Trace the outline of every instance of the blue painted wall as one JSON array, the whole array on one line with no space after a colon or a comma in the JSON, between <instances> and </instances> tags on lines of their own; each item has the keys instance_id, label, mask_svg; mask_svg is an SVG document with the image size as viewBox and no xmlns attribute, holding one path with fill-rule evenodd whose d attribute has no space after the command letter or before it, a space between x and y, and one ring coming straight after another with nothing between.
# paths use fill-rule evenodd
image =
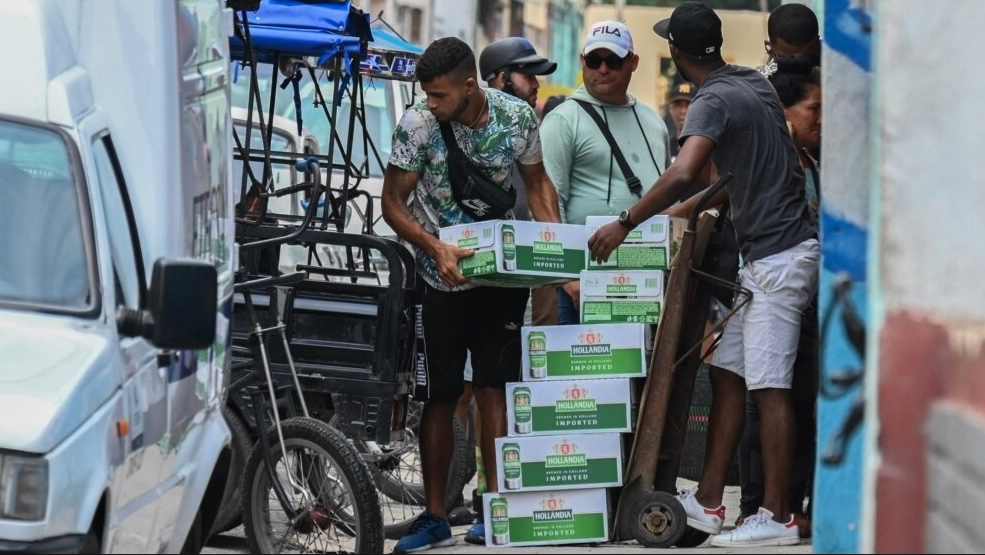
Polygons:
<instances>
[{"instance_id":1,"label":"blue painted wall","mask_svg":"<svg viewBox=\"0 0 985 555\"><path fill-rule=\"evenodd\" d=\"M859 553L863 548L862 539L866 424L864 420L865 386L865 337L868 325L869 299L868 266L870 174L871 170L869 129L872 74L871 12L865 9L866 3L850 0L823 0L824 75L823 92L824 102L822 158L822 268L820 298L822 345L821 392L818 403L818 436L814 502L814 550L818 553Z\"/></svg>"}]
</instances>

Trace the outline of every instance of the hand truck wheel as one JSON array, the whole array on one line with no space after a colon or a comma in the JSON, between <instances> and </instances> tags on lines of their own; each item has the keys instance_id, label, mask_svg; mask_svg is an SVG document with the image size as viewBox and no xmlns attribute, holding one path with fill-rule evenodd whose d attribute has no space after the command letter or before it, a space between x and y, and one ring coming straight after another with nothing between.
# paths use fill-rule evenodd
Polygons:
<instances>
[{"instance_id":1,"label":"hand truck wheel","mask_svg":"<svg viewBox=\"0 0 985 555\"><path fill-rule=\"evenodd\" d=\"M634 539L642 545L652 548L668 548L676 545L679 540L683 537L687 528L687 517L683 507L676 497L668 493L660 491L648 492L635 501L630 512L632 516L631 531Z\"/></svg>"}]
</instances>

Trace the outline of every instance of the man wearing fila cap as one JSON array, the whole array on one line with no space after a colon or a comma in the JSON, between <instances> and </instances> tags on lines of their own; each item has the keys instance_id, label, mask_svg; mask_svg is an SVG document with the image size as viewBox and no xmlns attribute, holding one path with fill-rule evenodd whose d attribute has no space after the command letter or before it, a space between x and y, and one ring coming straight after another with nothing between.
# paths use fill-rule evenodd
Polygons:
<instances>
[{"instance_id":1,"label":"man wearing fila cap","mask_svg":"<svg viewBox=\"0 0 985 555\"><path fill-rule=\"evenodd\" d=\"M698 487L677 497L685 508L688 526L715 536L711 540L712 545L726 547L796 545L799 541L798 527L787 498L796 431L791 394L794 361L797 355L801 316L817 289L819 254L816 227L805 195L805 178L776 89L755 69L725 64L720 51L723 41L720 18L706 3L689 1L676 7L670 19L655 24L654 31L669 41L671 56L680 74L698 87L683 129L679 157L644 198L632 206L621 221L599 229L587 242L594 260L605 261L637 222L668 209L710 160L721 175L733 174L724 192L710 202L714 207L728 200L743 264L739 283L754 295L727 323L711 367L712 400L706 462ZM743 427L747 388L761 411L761 446L765 478L763 502L758 513L750 516L735 530L721 535L725 509L721 504L726 479Z\"/></svg>"},{"instance_id":2,"label":"man wearing fila cap","mask_svg":"<svg viewBox=\"0 0 985 555\"><path fill-rule=\"evenodd\" d=\"M581 58L584 85L544 118L541 128L545 168L556 186L566 222L583 225L588 215L617 215L637 201L664 171L669 163L669 143L667 127L659 114L628 93L630 81L640 62L628 26L618 21L603 21L590 25ZM575 324L579 322L579 283L575 280L558 289L559 305L558 324ZM634 175L642 186L630 186L613 153L613 149L593 117L595 113L611 133Z\"/></svg>"}]
</instances>

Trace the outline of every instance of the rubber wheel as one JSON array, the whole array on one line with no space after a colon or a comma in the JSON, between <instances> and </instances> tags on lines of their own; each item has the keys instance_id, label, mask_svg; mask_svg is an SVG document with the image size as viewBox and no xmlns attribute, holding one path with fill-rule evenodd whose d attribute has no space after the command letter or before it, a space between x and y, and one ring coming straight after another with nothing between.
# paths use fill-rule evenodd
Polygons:
<instances>
[{"instance_id":1,"label":"rubber wheel","mask_svg":"<svg viewBox=\"0 0 985 555\"><path fill-rule=\"evenodd\" d=\"M267 432L271 447L269 458L274 466L275 474L289 501L289 507L283 507L275 494L270 472L264 459L263 449L255 448L249 458L243 475L242 508L246 536L252 553L313 552L382 553L384 548L383 521L378 497L369 469L359 453L340 431L319 420L300 417L281 421L281 431L287 456L285 462L276 429L272 428ZM291 483L303 488L303 492L297 491Z\"/></svg>"},{"instance_id":2,"label":"rubber wheel","mask_svg":"<svg viewBox=\"0 0 985 555\"><path fill-rule=\"evenodd\" d=\"M685 533L687 527L686 522L687 518L684 508L674 495L664 492L649 492L638 499L633 505L629 514L633 519L631 526L632 536L643 546L653 548L669 548L675 546Z\"/></svg>"},{"instance_id":3,"label":"rubber wheel","mask_svg":"<svg viewBox=\"0 0 985 555\"><path fill-rule=\"evenodd\" d=\"M234 409L224 404L221 410L231 434L231 454L227 476L227 480L220 509L212 528L211 535L215 535L223 533L239 526L242 522L242 504L241 487L243 472L252 449L254 441L246 425Z\"/></svg>"}]
</instances>

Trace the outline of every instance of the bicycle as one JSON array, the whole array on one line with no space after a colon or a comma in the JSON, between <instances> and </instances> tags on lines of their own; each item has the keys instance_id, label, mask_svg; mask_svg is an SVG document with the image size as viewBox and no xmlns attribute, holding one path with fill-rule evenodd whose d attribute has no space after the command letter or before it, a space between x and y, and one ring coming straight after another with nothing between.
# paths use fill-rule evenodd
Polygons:
<instances>
[{"instance_id":1,"label":"bicycle","mask_svg":"<svg viewBox=\"0 0 985 555\"><path fill-rule=\"evenodd\" d=\"M242 299L252 327L249 337L250 358L234 365L235 369L247 372L230 385L227 391L232 397L246 392L251 401L256 429L262 430L243 468L241 488L242 517L251 552L267 553L324 551L328 549L361 552L380 552L383 547L382 518L378 500L370 486L373 477L359 454L340 431L310 416L290 352L282 312L292 288L309 276L302 271L280 276L257 276L241 269L233 289ZM278 236L257 238L256 231L268 227L248 219L249 226L241 226L237 238L243 241L241 251L285 243L298 236L309 224L316 209L313 202L299 226ZM271 370L267 332L275 331L285 349L291 384L278 384ZM317 160L308 159L297 164L312 174L311 199L321 195ZM268 303L265 322L257 315L252 296L259 291L268 291ZM260 194L270 196L288 193L275 191ZM300 415L296 412L295 401L300 404Z\"/></svg>"}]
</instances>

